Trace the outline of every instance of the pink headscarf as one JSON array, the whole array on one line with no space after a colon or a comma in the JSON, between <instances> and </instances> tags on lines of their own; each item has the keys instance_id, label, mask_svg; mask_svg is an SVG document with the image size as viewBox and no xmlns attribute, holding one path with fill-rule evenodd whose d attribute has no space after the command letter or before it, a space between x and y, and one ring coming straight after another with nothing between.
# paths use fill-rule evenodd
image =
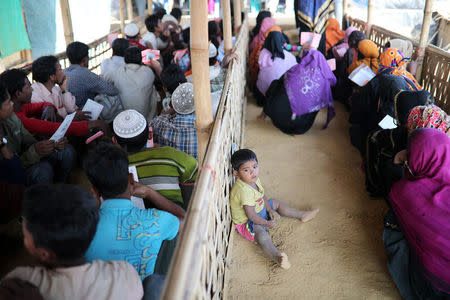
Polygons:
<instances>
[{"instance_id":1,"label":"pink headscarf","mask_svg":"<svg viewBox=\"0 0 450 300\"><path fill-rule=\"evenodd\" d=\"M358 30L356 27L350 27L346 29L345 32L344 42L332 48L332 51L336 59L342 59L348 49L349 49L348 40L349 37L352 32Z\"/></svg>"},{"instance_id":2,"label":"pink headscarf","mask_svg":"<svg viewBox=\"0 0 450 300\"><path fill-rule=\"evenodd\" d=\"M265 32L271 27L276 25L276 23L275 19L268 17L269 18L265 18L262 22L259 33L254 37L249 47L249 51L251 52L256 46L259 42L264 40L265 38Z\"/></svg>"},{"instance_id":3,"label":"pink headscarf","mask_svg":"<svg viewBox=\"0 0 450 300\"><path fill-rule=\"evenodd\" d=\"M411 171L405 170L407 177L394 184L389 195L390 201L411 249L413 256L423 268L423 275L439 290L450 293L450 138L444 133L435 129L429 128L425 129L419 129L411 137L408 149L408 164Z\"/></svg>"}]
</instances>

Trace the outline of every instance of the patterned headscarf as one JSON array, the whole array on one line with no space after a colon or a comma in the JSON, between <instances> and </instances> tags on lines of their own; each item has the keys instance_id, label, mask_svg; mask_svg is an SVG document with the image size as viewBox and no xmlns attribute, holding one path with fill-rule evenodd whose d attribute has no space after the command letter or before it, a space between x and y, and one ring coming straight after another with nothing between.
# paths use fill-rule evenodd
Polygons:
<instances>
[{"instance_id":1,"label":"patterned headscarf","mask_svg":"<svg viewBox=\"0 0 450 300\"><path fill-rule=\"evenodd\" d=\"M411 110L407 120L407 127L409 130L413 130L421 128L434 128L444 132L450 136L450 118L442 109L437 106L433 104L434 105L421 106L417 106Z\"/></svg>"},{"instance_id":2,"label":"patterned headscarf","mask_svg":"<svg viewBox=\"0 0 450 300\"><path fill-rule=\"evenodd\" d=\"M379 62L379 72L387 71L390 74L404 78L411 90L422 90L422 87L418 83L412 74L401 68L408 62L408 58L405 58L399 50L395 48L388 48L380 55Z\"/></svg>"}]
</instances>

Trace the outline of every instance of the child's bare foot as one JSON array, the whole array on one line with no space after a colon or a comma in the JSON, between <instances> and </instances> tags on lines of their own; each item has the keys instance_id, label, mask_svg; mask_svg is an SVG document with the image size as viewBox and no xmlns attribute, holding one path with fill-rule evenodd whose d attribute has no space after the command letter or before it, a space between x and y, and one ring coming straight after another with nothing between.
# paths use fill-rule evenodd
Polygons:
<instances>
[{"instance_id":1,"label":"child's bare foot","mask_svg":"<svg viewBox=\"0 0 450 300\"><path fill-rule=\"evenodd\" d=\"M319 211L319 209L315 209L311 211L302 211L299 219L300 219L301 222L307 222L314 218Z\"/></svg>"},{"instance_id":2,"label":"child's bare foot","mask_svg":"<svg viewBox=\"0 0 450 300\"><path fill-rule=\"evenodd\" d=\"M278 263L281 268L285 269L289 269L291 267L291 263L289 262L288 257L283 251L281 254L280 252L280 257L278 259Z\"/></svg>"}]
</instances>

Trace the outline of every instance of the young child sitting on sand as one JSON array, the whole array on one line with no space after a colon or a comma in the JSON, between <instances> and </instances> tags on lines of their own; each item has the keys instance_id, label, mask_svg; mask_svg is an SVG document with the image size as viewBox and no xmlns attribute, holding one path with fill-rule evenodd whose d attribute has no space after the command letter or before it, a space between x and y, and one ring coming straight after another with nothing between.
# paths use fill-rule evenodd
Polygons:
<instances>
[{"instance_id":1,"label":"young child sitting on sand","mask_svg":"<svg viewBox=\"0 0 450 300\"><path fill-rule=\"evenodd\" d=\"M242 149L235 152L231 158L233 173L237 180L233 186L230 195L230 202L232 219L239 233L247 239L260 245L264 253L281 267L287 270L291 265L285 253L280 253L273 243L267 231L267 227L270 229L275 227L275 220L283 216L296 218L303 222L307 222L315 217L319 210L317 209L310 211L301 211L290 207L281 201L273 199L268 199L264 194L264 190L258 177L259 171L258 161L255 153L248 149Z\"/></svg>"}]
</instances>

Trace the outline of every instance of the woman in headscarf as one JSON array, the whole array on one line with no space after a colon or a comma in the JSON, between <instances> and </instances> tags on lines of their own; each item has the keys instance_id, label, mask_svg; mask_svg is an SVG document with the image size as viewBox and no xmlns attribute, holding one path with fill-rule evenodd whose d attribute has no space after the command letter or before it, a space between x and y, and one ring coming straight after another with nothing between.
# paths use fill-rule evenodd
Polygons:
<instances>
[{"instance_id":1,"label":"woman in headscarf","mask_svg":"<svg viewBox=\"0 0 450 300\"><path fill-rule=\"evenodd\" d=\"M358 30L356 27L350 27L345 30L344 40L343 43L341 43L331 48L334 56L337 59L335 60L340 60L342 59L349 48L348 40L351 33Z\"/></svg>"},{"instance_id":2,"label":"woman in headscarf","mask_svg":"<svg viewBox=\"0 0 450 300\"><path fill-rule=\"evenodd\" d=\"M379 64L378 60L379 52L376 44L370 40L364 40L358 43L358 60L351 64L347 70L347 74L352 73L354 69L355 69L364 63L366 65L371 68L376 75L378 72Z\"/></svg>"},{"instance_id":3,"label":"woman in headscarf","mask_svg":"<svg viewBox=\"0 0 450 300\"><path fill-rule=\"evenodd\" d=\"M328 106L327 120L324 129L335 115L334 106L330 87L336 83L336 79L327 64L323 54L315 50L306 51L300 62L294 66L283 76L278 80L273 81L266 95L267 100L264 106L264 113L270 117L274 125L283 132L289 134L302 134L308 131L312 126L319 110ZM300 56L304 53L302 49Z\"/></svg>"},{"instance_id":4,"label":"woman in headscarf","mask_svg":"<svg viewBox=\"0 0 450 300\"><path fill-rule=\"evenodd\" d=\"M294 55L284 49L284 44L287 42L280 32L274 31L275 32L270 32L264 42L263 49L261 50L258 62L260 70L256 84L257 87L260 93L265 96L266 92L273 80L277 80L288 70L293 66L297 64L297 61Z\"/></svg>"},{"instance_id":5,"label":"woman in headscarf","mask_svg":"<svg viewBox=\"0 0 450 300\"><path fill-rule=\"evenodd\" d=\"M394 100L393 110L387 113L394 118L394 122L398 127L394 129L386 129L376 130L369 134L366 141L366 150L364 159L364 163L366 174L366 188L371 196L387 196L390 190L392 183L402 178L403 170L402 165L395 165L393 162L395 155L400 151L406 148L407 144L408 133L407 124L413 111L416 111L424 105L431 105L434 101L433 97L426 91L400 91L395 95Z\"/></svg>"},{"instance_id":6,"label":"woman in headscarf","mask_svg":"<svg viewBox=\"0 0 450 300\"><path fill-rule=\"evenodd\" d=\"M265 10L259 12L256 19L256 23L255 27L251 30L250 35L250 41L259 33L262 22L265 18L271 17L271 12L269 11L265 11Z\"/></svg>"},{"instance_id":7,"label":"woman in headscarf","mask_svg":"<svg viewBox=\"0 0 450 300\"><path fill-rule=\"evenodd\" d=\"M444 132L445 133L450 136L450 117L442 109L435 105L426 103L421 106L416 106L410 113L408 117L406 126L409 132L411 132L416 129L423 128L434 128Z\"/></svg>"},{"instance_id":8,"label":"woman in headscarf","mask_svg":"<svg viewBox=\"0 0 450 300\"><path fill-rule=\"evenodd\" d=\"M326 30L326 52L328 55L328 51L340 41L344 39L345 35L345 31L341 30L340 29L340 25L337 19L331 18L329 18L327 23Z\"/></svg>"},{"instance_id":9,"label":"woman in headscarf","mask_svg":"<svg viewBox=\"0 0 450 300\"><path fill-rule=\"evenodd\" d=\"M259 70L259 66L258 62L259 56L263 46L264 42L265 41L262 41L258 43L258 44L251 52L250 56L249 57L249 68L250 76L249 83L251 87L255 86ZM275 25L271 27L267 30L265 34L265 38L267 38L268 34L273 31L275 31L282 32L282 31L281 27Z\"/></svg>"},{"instance_id":10,"label":"woman in headscarf","mask_svg":"<svg viewBox=\"0 0 450 300\"><path fill-rule=\"evenodd\" d=\"M393 48L389 48L384 50L379 59L379 73L386 73L403 78L407 83L410 90L422 90L422 88L412 74L405 70L407 63L409 59L403 56L401 52L397 49Z\"/></svg>"},{"instance_id":11,"label":"woman in headscarf","mask_svg":"<svg viewBox=\"0 0 450 300\"><path fill-rule=\"evenodd\" d=\"M402 155L399 154L398 162L405 164L405 177L393 185L389 195L389 201L393 210L385 216L385 228L383 234L383 242L387 257L387 263L389 271L401 294L404 299L450 299L450 166L450 140L448 136L436 129L419 129L410 138L408 148Z\"/></svg>"},{"instance_id":12,"label":"woman in headscarf","mask_svg":"<svg viewBox=\"0 0 450 300\"><path fill-rule=\"evenodd\" d=\"M259 42L264 41L265 37L265 32L271 27L276 25L275 19L268 17L270 18L265 18L262 22L259 32L253 39L251 43L250 42L249 50L250 52L256 47Z\"/></svg>"}]
</instances>

